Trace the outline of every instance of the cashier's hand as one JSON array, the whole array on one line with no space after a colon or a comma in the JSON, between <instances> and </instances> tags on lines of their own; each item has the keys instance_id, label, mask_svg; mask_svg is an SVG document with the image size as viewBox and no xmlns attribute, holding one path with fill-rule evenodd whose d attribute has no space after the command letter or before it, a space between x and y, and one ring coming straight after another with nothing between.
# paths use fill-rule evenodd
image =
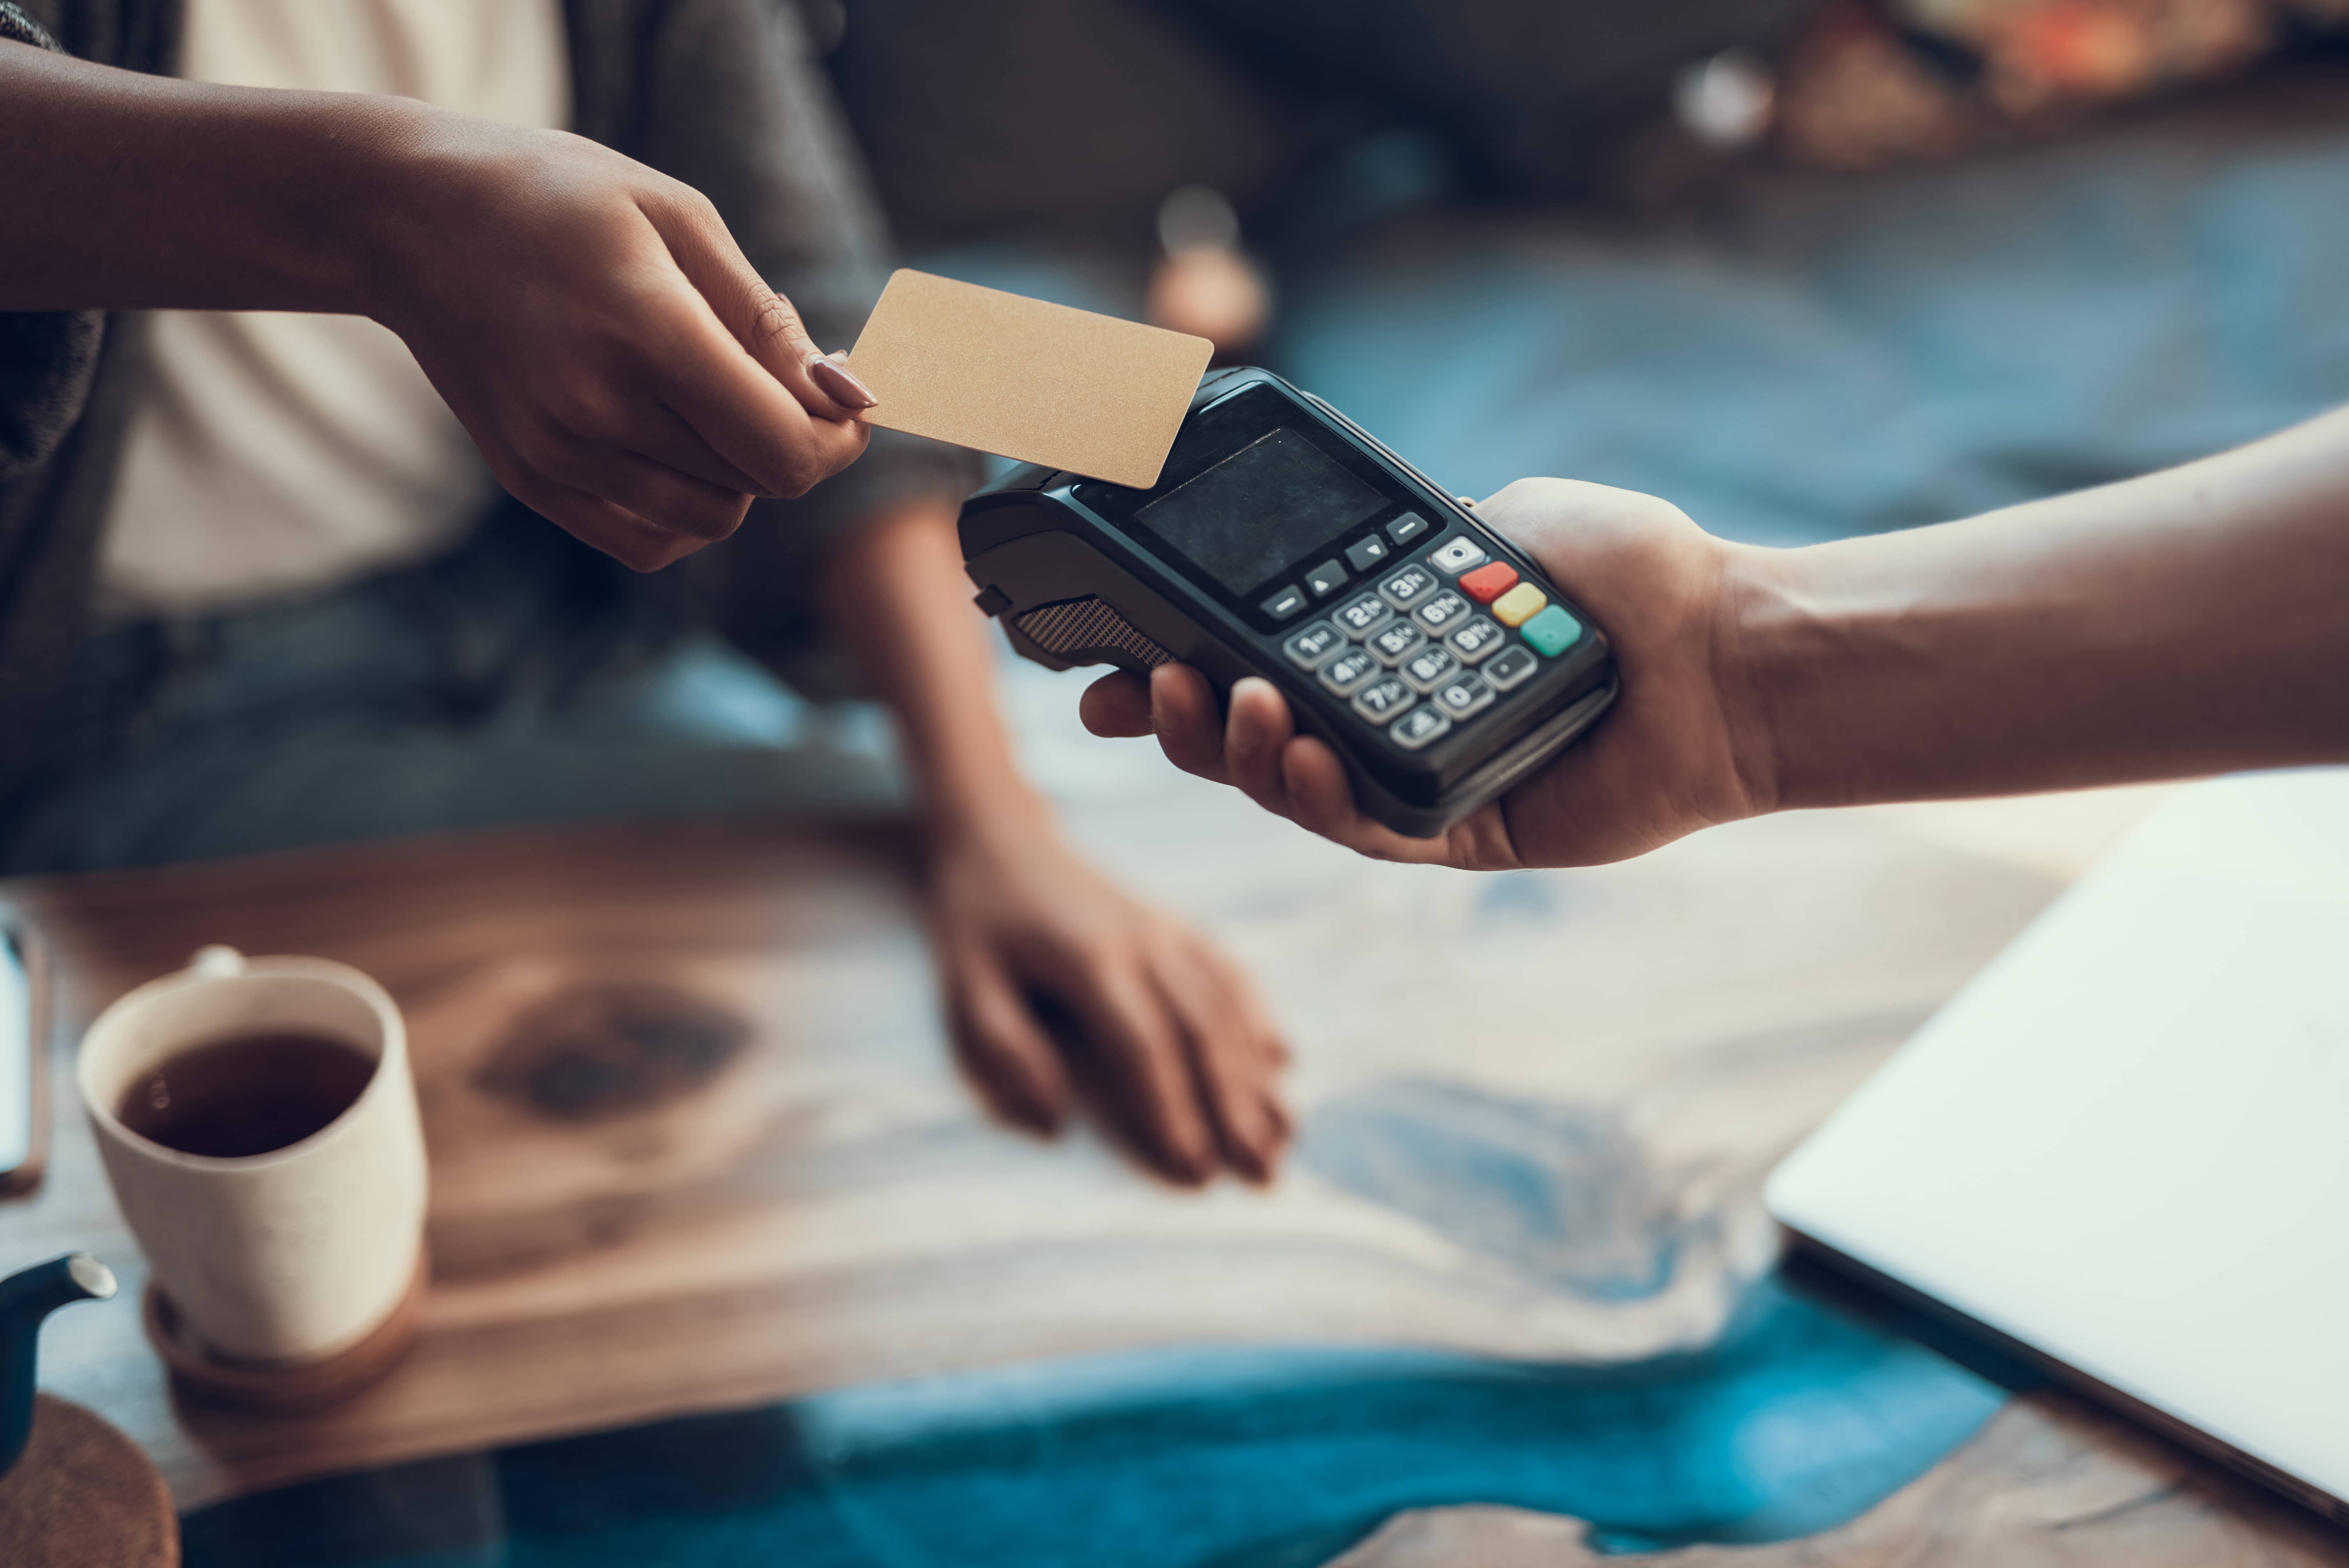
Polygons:
<instances>
[{"instance_id":1,"label":"cashier's hand","mask_svg":"<svg viewBox=\"0 0 2349 1568\"><path fill-rule=\"evenodd\" d=\"M1256 1182L1270 1179L1291 1132L1278 1085L1288 1052L1247 973L1195 931L1123 892L1044 828L965 837L942 846L933 867L932 910L957 1050L982 1093L1006 1119L1048 1135L1059 1130L1081 1094L1157 1170L1188 1185L1206 1181L1225 1167Z\"/></svg>"},{"instance_id":2,"label":"cashier's hand","mask_svg":"<svg viewBox=\"0 0 2349 1568\"><path fill-rule=\"evenodd\" d=\"M1610 638L1623 686L1619 699L1589 735L1506 795L1434 839L1406 838L1359 811L1340 759L1325 743L1297 733L1288 705L1270 683L1255 677L1236 683L1224 722L1205 678L1185 665L1160 666L1147 684L1126 673L1102 678L1085 692L1081 712L1089 729L1103 737L1156 735L1169 759L1187 771L1238 788L1272 812L1371 857L1482 870L1594 864L1632 857L1692 831L1762 810L1733 739L1734 641L1725 569L1733 547L1705 534L1677 508L1653 496L1578 481L1528 479L1478 504L1477 516L1525 549L1593 615Z\"/></svg>"},{"instance_id":3,"label":"cashier's hand","mask_svg":"<svg viewBox=\"0 0 2349 1568\"><path fill-rule=\"evenodd\" d=\"M710 203L693 189L580 136L509 127L410 106L381 111L389 172L367 259L369 314L399 335L512 495L579 538L639 571L654 570L734 531L754 496L796 496L855 459L869 437L854 415L872 398L811 342L792 305L760 279Z\"/></svg>"}]
</instances>

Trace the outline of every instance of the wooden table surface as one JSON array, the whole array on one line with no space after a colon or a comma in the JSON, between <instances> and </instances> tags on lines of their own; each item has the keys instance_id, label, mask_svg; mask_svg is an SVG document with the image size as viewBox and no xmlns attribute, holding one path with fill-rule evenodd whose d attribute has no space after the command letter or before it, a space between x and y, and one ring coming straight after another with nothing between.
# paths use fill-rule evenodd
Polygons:
<instances>
[{"instance_id":1,"label":"wooden table surface","mask_svg":"<svg viewBox=\"0 0 2349 1568\"><path fill-rule=\"evenodd\" d=\"M1047 1144L990 1124L955 1076L941 1037L903 841L884 829L644 827L491 834L0 886L0 897L43 925L63 960L68 1033L115 995L211 943L343 958L379 976L408 1011L433 1166L433 1284L419 1348L394 1377L338 1410L292 1419L177 1406L126 1305L60 1313L45 1337L45 1384L108 1414L157 1457L183 1508L326 1471L885 1378L1175 1341L1414 1344L1537 1358L1628 1358L1704 1341L1775 1247L1757 1192L1769 1166L2151 802L2151 791L1786 816L1710 832L1623 867L1487 878L1362 862L1167 769L1143 748L1081 744L1047 726L1028 743L1080 839L1131 882L1209 926L1257 965L1292 1032L1309 1150L1317 1110L1376 1085L1433 1079L1576 1109L1619 1137L1597 1182L1682 1239L1667 1282L1636 1299L1534 1282L1295 1161L1275 1188L1178 1192L1143 1175L1086 1131ZM1967 1448L1857 1522L1806 1543L1674 1553L1682 1564L2349 1564L2342 1536L2062 1396L2019 1399ZM36 1196L0 1206L0 1259L93 1249L136 1291L145 1276L61 1074L51 1172ZM1462 1507L1402 1515L1343 1559L1351 1566L1593 1563L1572 1520Z\"/></svg>"}]
</instances>

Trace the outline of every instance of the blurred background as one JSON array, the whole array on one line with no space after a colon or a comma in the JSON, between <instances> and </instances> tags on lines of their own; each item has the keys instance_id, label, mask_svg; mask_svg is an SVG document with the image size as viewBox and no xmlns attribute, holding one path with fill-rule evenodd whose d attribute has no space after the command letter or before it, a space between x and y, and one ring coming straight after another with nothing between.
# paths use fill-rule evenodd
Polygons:
<instances>
[{"instance_id":1,"label":"blurred background","mask_svg":"<svg viewBox=\"0 0 2349 1568\"><path fill-rule=\"evenodd\" d=\"M1718 534L1783 544L1936 521L2200 456L2349 398L2349 5L2343 0L799 0L915 265L1196 332L1332 399L1449 488L1481 495L1525 474L1568 475L1663 493Z\"/></svg>"}]
</instances>

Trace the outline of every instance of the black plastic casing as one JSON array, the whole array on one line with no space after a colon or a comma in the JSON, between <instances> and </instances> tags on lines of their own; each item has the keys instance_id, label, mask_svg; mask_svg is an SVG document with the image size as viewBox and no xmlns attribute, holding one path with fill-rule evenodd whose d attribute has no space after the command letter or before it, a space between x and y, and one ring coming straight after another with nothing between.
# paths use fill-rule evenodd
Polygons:
<instances>
[{"instance_id":1,"label":"black plastic casing","mask_svg":"<svg viewBox=\"0 0 2349 1568\"><path fill-rule=\"evenodd\" d=\"M1407 836L1434 835L1495 799L1564 748L1600 717L1619 690L1608 641L1586 614L1519 550L1335 408L1262 368L1234 367L1204 379L1154 489L1143 491L1029 465L969 498L960 511L960 543L982 609L999 617L1016 652L1053 670L1103 662L1143 674L1167 655L1201 670L1222 697L1242 676L1261 676L1283 693L1301 730L1327 741L1343 760L1363 811ZM1295 429L1388 498L1386 509L1346 531L1358 535L1405 511L1417 511L1433 526L1393 557L1397 567L1452 538L1466 534L1583 623L1583 637L1488 711L1418 751L1402 750L1281 652L1283 639L1376 577L1364 575L1322 604L1277 623L1260 609L1260 600L1295 574L1280 574L1243 594L1230 592L1133 518L1136 511L1282 426ZM1055 655L1021 632L1019 618L1037 608L1089 597L1105 602L1159 649L1111 645Z\"/></svg>"}]
</instances>

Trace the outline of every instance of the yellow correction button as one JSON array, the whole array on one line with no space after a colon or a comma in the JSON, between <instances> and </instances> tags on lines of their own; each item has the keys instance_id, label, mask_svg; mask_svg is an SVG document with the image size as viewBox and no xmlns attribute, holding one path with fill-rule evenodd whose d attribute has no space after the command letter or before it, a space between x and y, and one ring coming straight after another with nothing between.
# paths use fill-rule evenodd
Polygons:
<instances>
[{"instance_id":1,"label":"yellow correction button","mask_svg":"<svg viewBox=\"0 0 2349 1568\"><path fill-rule=\"evenodd\" d=\"M1546 594L1537 587L1529 583L1521 583L1491 603L1490 614L1505 624L1513 627L1520 625L1544 608L1547 602Z\"/></svg>"}]
</instances>

